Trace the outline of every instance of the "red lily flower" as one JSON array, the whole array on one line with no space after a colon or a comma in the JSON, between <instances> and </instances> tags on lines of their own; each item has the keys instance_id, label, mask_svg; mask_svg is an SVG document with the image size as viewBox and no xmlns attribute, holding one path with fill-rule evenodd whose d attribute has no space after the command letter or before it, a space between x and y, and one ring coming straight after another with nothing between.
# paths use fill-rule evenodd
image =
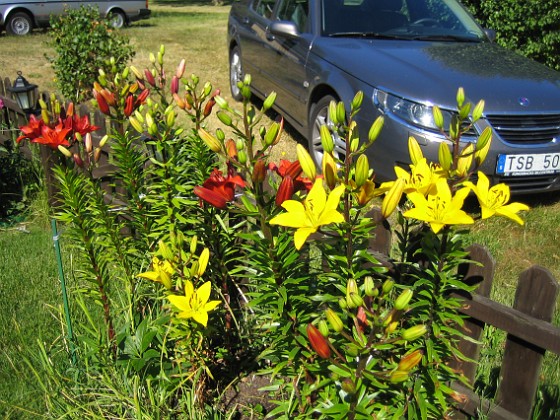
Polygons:
<instances>
[{"instance_id":1,"label":"red lily flower","mask_svg":"<svg viewBox=\"0 0 560 420\"><path fill-rule=\"evenodd\" d=\"M67 116L67 117L64 121L65 128L68 128L75 133L79 133L83 137L88 133L98 130L100 127L90 124L89 118L86 114L82 117L75 114Z\"/></svg>"},{"instance_id":2,"label":"red lily flower","mask_svg":"<svg viewBox=\"0 0 560 420\"><path fill-rule=\"evenodd\" d=\"M202 186L198 186L194 188L194 193L200 198L215 207L222 209L226 207L227 203L234 199L236 186L242 187L246 186L243 180L239 175L233 175L233 170L229 170L228 176L224 177L221 171L215 168L208 179L204 182Z\"/></svg>"},{"instance_id":3,"label":"red lily flower","mask_svg":"<svg viewBox=\"0 0 560 420\"><path fill-rule=\"evenodd\" d=\"M72 130L69 128L65 128L61 121L54 129L48 126L44 125L41 131L41 136L36 138L30 141L35 143L44 144L52 148L53 149L57 149L59 145L67 147L70 145L67 139L68 134Z\"/></svg>"},{"instance_id":4,"label":"red lily flower","mask_svg":"<svg viewBox=\"0 0 560 420\"><path fill-rule=\"evenodd\" d=\"M279 187L276 198L276 204L279 205L284 201L291 198L294 193L305 190L309 192L313 185L312 181L301 176L302 172L301 166L299 161L290 162L289 160L280 160L280 165L278 166L273 163L269 163L269 169L277 173L283 179Z\"/></svg>"},{"instance_id":5,"label":"red lily flower","mask_svg":"<svg viewBox=\"0 0 560 420\"><path fill-rule=\"evenodd\" d=\"M24 139L28 139L32 141L41 136L42 128L44 124L43 120L32 115L31 115L29 119L29 123L25 126L18 127L23 134L16 139L17 144Z\"/></svg>"}]
</instances>

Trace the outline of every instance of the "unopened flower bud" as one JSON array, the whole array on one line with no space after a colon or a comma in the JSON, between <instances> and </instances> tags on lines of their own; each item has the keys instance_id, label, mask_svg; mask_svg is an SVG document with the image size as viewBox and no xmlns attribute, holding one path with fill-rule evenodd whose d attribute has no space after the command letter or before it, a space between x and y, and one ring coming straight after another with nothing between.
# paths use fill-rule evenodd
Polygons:
<instances>
[{"instance_id":1,"label":"unopened flower bud","mask_svg":"<svg viewBox=\"0 0 560 420\"><path fill-rule=\"evenodd\" d=\"M198 131L198 133L200 137L209 148L213 151L217 153L220 152L222 147L219 141L213 136L201 127Z\"/></svg>"},{"instance_id":2,"label":"unopened flower bud","mask_svg":"<svg viewBox=\"0 0 560 420\"><path fill-rule=\"evenodd\" d=\"M350 278L347 283L346 290L347 294L354 293L358 293L358 288L356 280L354 278Z\"/></svg>"},{"instance_id":3,"label":"unopened flower bud","mask_svg":"<svg viewBox=\"0 0 560 420\"><path fill-rule=\"evenodd\" d=\"M229 158L234 159L236 159L238 150L236 146L235 142L233 139L229 139L225 141L225 146L226 152Z\"/></svg>"},{"instance_id":4,"label":"unopened flower bud","mask_svg":"<svg viewBox=\"0 0 560 420\"><path fill-rule=\"evenodd\" d=\"M391 215L398 205L402 197L403 191L404 193L405 181L401 178L397 178L393 183L392 187L386 194L382 202L381 211L382 216L386 219Z\"/></svg>"},{"instance_id":5,"label":"unopened flower bud","mask_svg":"<svg viewBox=\"0 0 560 420\"><path fill-rule=\"evenodd\" d=\"M255 163L253 168L252 177L252 181L255 183L261 183L264 181L266 174L266 166L264 160L260 159L258 159Z\"/></svg>"},{"instance_id":6,"label":"unopened flower bud","mask_svg":"<svg viewBox=\"0 0 560 420\"><path fill-rule=\"evenodd\" d=\"M395 301L394 305L394 309L398 310L399 311L404 310L408 305L413 295L413 293L411 289L405 289L397 298Z\"/></svg>"},{"instance_id":7,"label":"unopened flower bud","mask_svg":"<svg viewBox=\"0 0 560 420\"><path fill-rule=\"evenodd\" d=\"M393 321L388 324L385 329L386 334L390 335L391 334L397 329L399 323L397 322L399 321Z\"/></svg>"},{"instance_id":8,"label":"unopened flower bud","mask_svg":"<svg viewBox=\"0 0 560 420\"><path fill-rule=\"evenodd\" d=\"M393 372L392 372L389 378L390 382L393 383L398 383L403 382L407 380L409 376L407 372L397 370Z\"/></svg>"},{"instance_id":9,"label":"unopened flower bud","mask_svg":"<svg viewBox=\"0 0 560 420\"><path fill-rule=\"evenodd\" d=\"M99 146L100 148L104 147L107 142L109 138L109 136L108 135L104 135L101 140L100 139Z\"/></svg>"},{"instance_id":10,"label":"unopened flower bud","mask_svg":"<svg viewBox=\"0 0 560 420\"><path fill-rule=\"evenodd\" d=\"M355 181L358 188L364 184L368 178L369 174L369 161L365 155L361 154L358 158L356 162L355 171Z\"/></svg>"},{"instance_id":11,"label":"unopened flower bud","mask_svg":"<svg viewBox=\"0 0 560 420\"><path fill-rule=\"evenodd\" d=\"M413 341L419 338L424 335L427 331L427 327L425 325L421 324L409 328L403 331L401 335L401 337L405 340L409 341Z\"/></svg>"},{"instance_id":12,"label":"unopened flower bud","mask_svg":"<svg viewBox=\"0 0 560 420\"><path fill-rule=\"evenodd\" d=\"M340 124L342 122L337 120L337 114L336 112L337 108L337 104L334 100L329 103L328 112L329 119L336 125Z\"/></svg>"},{"instance_id":13,"label":"unopened flower bud","mask_svg":"<svg viewBox=\"0 0 560 420\"><path fill-rule=\"evenodd\" d=\"M242 150L238 152L238 159L239 163L244 164L247 162L247 155L245 151L243 150Z\"/></svg>"},{"instance_id":14,"label":"unopened flower bud","mask_svg":"<svg viewBox=\"0 0 560 420\"><path fill-rule=\"evenodd\" d=\"M364 94L363 91L358 91L355 95L351 103L351 109L353 110L357 110L361 105L363 101Z\"/></svg>"},{"instance_id":15,"label":"unopened flower bud","mask_svg":"<svg viewBox=\"0 0 560 420\"><path fill-rule=\"evenodd\" d=\"M438 149L438 157L439 163L442 169L446 171L450 170L452 162L452 155L449 147L447 143L445 142L441 142Z\"/></svg>"},{"instance_id":16,"label":"unopened flower bud","mask_svg":"<svg viewBox=\"0 0 560 420\"><path fill-rule=\"evenodd\" d=\"M324 337L328 337L330 332L329 329L329 327L326 321L324 320L320 320L318 323L318 328L321 333Z\"/></svg>"},{"instance_id":17,"label":"unopened flower bud","mask_svg":"<svg viewBox=\"0 0 560 420\"><path fill-rule=\"evenodd\" d=\"M72 157L76 165L81 168L81 166L82 168L84 163L81 157L78 153L74 153Z\"/></svg>"},{"instance_id":18,"label":"unopened flower bud","mask_svg":"<svg viewBox=\"0 0 560 420\"><path fill-rule=\"evenodd\" d=\"M348 378L345 378L341 383L341 387L347 394L351 395L355 394L356 390L356 386L352 380Z\"/></svg>"},{"instance_id":19,"label":"unopened flower bud","mask_svg":"<svg viewBox=\"0 0 560 420\"><path fill-rule=\"evenodd\" d=\"M445 129L444 128L444 118L440 108L436 105L434 105L432 109L432 113L435 126L441 130Z\"/></svg>"},{"instance_id":20,"label":"unopened flower bud","mask_svg":"<svg viewBox=\"0 0 560 420\"><path fill-rule=\"evenodd\" d=\"M144 130L142 125L138 120L136 117L131 116L130 118L129 116L129 121L132 126L138 133L142 133Z\"/></svg>"},{"instance_id":21,"label":"unopened flower bud","mask_svg":"<svg viewBox=\"0 0 560 420\"><path fill-rule=\"evenodd\" d=\"M311 180L315 180L316 174L316 169L315 164L313 160L308 152L303 145L298 143L296 147L297 156L300 163L302 169L307 178Z\"/></svg>"},{"instance_id":22,"label":"unopened flower bud","mask_svg":"<svg viewBox=\"0 0 560 420\"><path fill-rule=\"evenodd\" d=\"M347 304L350 309L361 307L364 303L363 299L360 297L358 293L351 293L347 294L346 299Z\"/></svg>"},{"instance_id":23,"label":"unopened flower bud","mask_svg":"<svg viewBox=\"0 0 560 420\"><path fill-rule=\"evenodd\" d=\"M175 76L179 79L183 76L185 70L186 64L186 63L185 59L182 59L177 67Z\"/></svg>"},{"instance_id":24,"label":"unopened flower bud","mask_svg":"<svg viewBox=\"0 0 560 420\"><path fill-rule=\"evenodd\" d=\"M86 152L90 154L93 149L93 145L91 133L87 133L85 136L84 143L84 147Z\"/></svg>"},{"instance_id":25,"label":"unopened flower bud","mask_svg":"<svg viewBox=\"0 0 560 420\"><path fill-rule=\"evenodd\" d=\"M227 113L222 111L218 111L216 114L218 118L223 124L227 126L231 126L232 124L232 120L231 116Z\"/></svg>"},{"instance_id":26,"label":"unopened flower bud","mask_svg":"<svg viewBox=\"0 0 560 420\"><path fill-rule=\"evenodd\" d=\"M99 162L101 155L101 149L98 147L94 149L93 159L95 163Z\"/></svg>"},{"instance_id":27,"label":"unopened flower bud","mask_svg":"<svg viewBox=\"0 0 560 420\"><path fill-rule=\"evenodd\" d=\"M177 94L179 90L179 80L176 75L172 77L170 91L172 95L175 94Z\"/></svg>"},{"instance_id":28,"label":"unopened flower bud","mask_svg":"<svg viewBox=\"0 0 560 420\"><path fill-rule=\"evenodd\" d=\"M326 154L327 153L332 153L334 149L334 141L331 133L328 126L326 125L321 125L320 130L320 135L322 146Z\"/></svg>"},{"instance_id":29,"label":"unopened flower bud","mask_svg":"<svg viewBox=\"0 0 560 420\"><path fill-rule=\"evenodd\" d=\"M385 295L389 293L392 289L394 285L394 281L390 279L388 279L383 283L382 288L383 295Z\"/></svg>"},{"instance_id":30,"label":"unopened flower bud","mask_svg":"<svg viewBox=\"0 0 560 420\"><path fill-rule=\"evenodd\" d=\"M346 121L345 112L345 107L343 102L339 102L336 107L336 118L338 123L341 124L345 122Z\"/></svg>"},{"instance_id":31,"label":"unopened flower bud","mask_svg":"<svg viewBox=\"0 0 560 420\"><path fill-rule=\"evenodd\" d=\"M225 141L225 134L223 130L219 128L217 129L216 130L216 136L218 140L222 143Z\"/></svg>"},{"instance_id":32,"label":"unopened flower bud","mask_svg":"<svg viewBox=\"0 0 560 420\"><path fill-rule=\"evenodd\" d=\"M307 335L312 348L320 357L324 359L328 359L331 354L331 350L329 346L327 338L325 338L317 328L310 323L309 323L306 329Z\"/></svg>"},{"instance_id":33,"label":"unopened flower bud","mask_svg":"<svg viewBox=\"0 0 560 420\"><path fill-rule=\"evenodd\" d=\"M273 105L275 101L277 96L276 92L271 92L264 101L263 104L263 110L266 111L270 109Z\"/></svg>"},{"instance_id":34,"label":"unopened flower bud","mask_svg":"<svg viewBox=\"0 0 560 420\"><path fill-rule=\"evenodd\" d=\"M344 325L342 321L338 315L335 311L329 308L325 310L325 315L331 327L334 331L339 332L343 330L344 329Z\"/></svg>"},{"instance_id":35,"label":"unopened flower bud","mask_svg":"<svg viewBox=\"0 0 560 420\"><path fill-rule=\"evenodd\" d=\"M472 118L473 122L475 122L481 118L482 116L485 104L485 102L484 100L480 100L475 107L472 113Z\"/></svg>"},{"instance_id":36,"label":"unopened flower bud","mask_svg":"<svg viewBox=\"0 0 560 420\"><path fill-rule=\"evenodd\" d=\"M275 122L271 124L271 125L267 131L264 136L264 142L266 146L269 146L275 143L277 137L280 133L280 127L279 123Z\"/></svg>"},{"instance_id":37,"label":"unopened flower bud","mask_svg":"<svg viewBox=\"0 0 560 420\"><path fill-rule=\"evenodd\" d=\"M408 140L408 149L410 157L412 164L416 165L422 158L423 160L423 154L420 146L416 139L412 136L410 136Z\"/></svg>"},{"instance_id":38,"label":"unopened flower bud","mask_svg":"<svg viewBox=\"0 0 560 420\"><path fill-rule=\"evenodd\" d=\"M345 298L340 298L338 301L339 307L342 309L340 310L346 311L348 308L347 302Z\"/></svg>"},{"instance_id":39,"label":"unopened flower bud","mask_svg":"<svg viewBox=\"0 0 560 420\"><path fill-rule=\"evenodd\" d=\"M376 289L374 280L372 276L366 276L364 279L364 293L368 296L373 296Z\"/></svg>"},{"instance_id":40,"label":"unopened flower bud","mask_svg":"<svg viewBox=\"0 0 560 420\"><path fill-rule=\"evenodd\" d=\"M465 100L465 93L463 88L461 87L459 87L457 92L456 99L458 105L460 108L463 104Z\"/></svg>"},{"instance_id":41,"label":"unopened flower bud","mask_svg":"<svg viewBox=\"0 0 560 420\"><path fill-rule=\"evenodd\" d=\"M58 150L67 157L71 158L73 156L72 153L72 152L65 147L61 145L58 145Z\"/></svg>"},{"instance_id":42,"label":"unopened flower bud","mask_svg":"<svg viewBox=\"0 0 560 420\"><path fill-rule=\"evenodd\" d=\"M370 143L374 142L377 138L379 135L384 124L384 117L380 116L374 122L370 128L369 132L368 133L368 139Z\"/></svg>"},{"instance_id":43,"label":"unopened flower bud","mask_svg":"<svg viewBox=\"0 0 560 420\"><path fill-rule=\"evenodd\" d=\"M397 370L408 372L418 365L422 359L423 354L421 350L418 349L404 356L400 361L398 365Z\"/></svg>"},{"instance_id":44,"label":"unopened flower bud","mask_svg":"<svg viewBox=\"0 0 560 420\"><path fill-rule=\"evenodd\" d=\"M131 64L130 69L134 75L137 79L142 81L144 78L143 74L134 66L132 65Z\"/></svg>"}]
</instances>

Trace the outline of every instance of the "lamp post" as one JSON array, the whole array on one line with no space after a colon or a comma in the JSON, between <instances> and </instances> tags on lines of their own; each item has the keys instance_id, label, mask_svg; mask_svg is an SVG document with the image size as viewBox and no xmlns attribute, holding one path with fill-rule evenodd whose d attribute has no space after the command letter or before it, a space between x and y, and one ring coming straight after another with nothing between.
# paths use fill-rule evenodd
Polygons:
<instances>
[{"instance_id":1,"label":"lamp post","mask_svg":"<svg viewBox=\"0 0 560 420\"><path fill-rule=\"evenodd\" d=\"M22 71L17 71L18 76L14 82L12 87L7 87L7 90L11 93L13 98L15 99L22 110L29 114L33 113L36 107L38 96L37 90L38 86L34 84L30 83L22 76Z\"/></svg>"}]
</instances>

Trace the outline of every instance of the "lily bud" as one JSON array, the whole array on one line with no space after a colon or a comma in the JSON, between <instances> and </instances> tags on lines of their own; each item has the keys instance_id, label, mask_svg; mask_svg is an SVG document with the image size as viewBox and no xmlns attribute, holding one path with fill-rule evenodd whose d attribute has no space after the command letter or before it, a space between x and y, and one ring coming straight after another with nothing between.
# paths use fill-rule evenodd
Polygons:
<instances>
[{"instance_id":1,"label":"lily bud","mask_svg":"<svg viewBox=\"0 0 560 420\"><path fill-rule=\"evenodd\" d=\"M189 249L191 254L193 254L196 252L196 248L197 246L198 240L196 235L195 235L191 238L190 245L190 249Z\"/></svg>"},{"instance_id":2,"label":"lily bud","mask_svg":"<svg viewBox=\"0 0 560 420\"><path fill-rule=\"evenodd\" d=\"M324 337L328 337L330 332L329 329L327 322L324 320L320 320L318 324L318 328L320 332Z\"/></svg>"},{"instance_id":3,"label":"lily bud","mask_svg":"<svg viewBox=\"0 0 560 420\"><path fill-rule=\"evenodd\" d=\"M200 137L209 148L213 151L217 153L221 151L222 146L218 140L213 136L201 127L198 131L198 133Z\"/></svg>"},{"instance_id":4,"label":"lily bud","mask_svg":"<svg viewBox=\"0 0 560 420\"><path fill-rule=\"evenodd\" d=\"M225 141L225 146L226 152L229 158L234 159L238 158L237 157L237 153L238 149L237 148L234 140L233 139L229 139Z\"/></svg>"},{"instance_id":5,"label":"lily bud","mask_svg":"<svg viewBox=\"0 0 560 420\"><path fill-rule=\"evenodd\" d=\"M357 110L361 105L363 101L363 97L364 97L363 91L358 91L354 97L351 103L351 109L353 110Z\"/></svg>"},{"instance_id":6,"label":"lily bud","mask_svg":"<svg viewBox=\"0 0 560 420\"><path fill-rule=\"evenodd\" d=\"M166 113L166 124L168 127L172 127L174 125L175 119L175 113L172 109L171 111Z\"/></svg>"},{"instance_id":7,"label":"lily bud","mask_svg":"<svg viewBox=\"0 0 560 420\"><path fill-rule=\"evenodd\" d=\"M390 382L395 384L398 383L403 382L407 380L409 376L408 372L406 372L397 370L393 372L392 372L389 378Z\"/></svg>"},{"instance_id":8,"label":"lily bud","mask_svg":"<svg viewBox=\"0 0 560 420\"><path fill-rule=\"evenodd\" d=\"M316 327L309 323L306 329L307 335L312 348L320 357L324 359L328 359L331 355L331 350L329 346L328 341L321 333Z\"/></svg>"},{"instance_id":9,"label":"lily bud","mask_svg":"<svg viewBox=\"0 0 560 420\"><path fill-rule=\"evenodd\" d=\"M104 135L101 140L100 139L99 146L100 148L104 147L107 142L109 138L109 136L108 135Z\"/></svg>"},{"instance_id":10,"label":"lily bud","mask_svg":"<svg viewBox=\"0 0 560 420\"><path fill-rule=\"evenodd\" d=\"M132 116L130 117L129 118L129 122L132 126L138 133L142 133L144 130L144 129L142 125L138 120L138 119Z\"/></svg>"},{"instance_id":11,"label":"lily bud","mask_svg":"<svg viewBox=\"0 0 560 420\"><path fill-rule=\"evenodd\" d=\"M325 310L325 315L331 327L335 332L339 332L343 330L344 329L344 325L342 321L338 315L335 311L329 308Z\"/></svg>"},{"instance_id":12,"label":"lily bud","mask_svg":"<svg viewBox=\"0 0 560 420\"><path fill-rule=\"evenodd\" d=\"M339 307L342 309L340 310L346 311L348 308L347 302L345 298L340 298L338 301Z\"/></svg>"},{"instance_id":13,"label":"lily bud","mask_svg":"<svg viewBox=\"0 0 560 420\"><path fill-rule=\"evenodd\" d=\"M463 150L458 160L457 167L457 173L459 177L466 177L472 165L473 160L474 148L473 144L469 143Z\"/></svg>"},{"instance_id":14,"label":"lily bud","mask_svg":"<svg viewBox=\"0 0 560 420\"><path fill-rule=\"evenodd\" d=\"M384 124L384 117L380 116L374 121L374 122L370 128L369 132L368 133L368 139L370 143L374 142L377 138L379 135Z\"/></svg>"},{"instance_id":15,"label":"lily bud","mask_svg":"<svg viewBox=\"0 0 560 420\"><path fill-rule=\"evenodd\" d=\"M71 158L73 156L71 152L65 147L61 145L58 145L58 150L67 157Z\"/></svg>"},{"instance_id":16,"label":"lily bud","mask_svg":"<svg viewBox=\"0 0 560 420\"><path fill-rule=\"evenodd\" d=\"M341 387L346 393L350 395L354 395L356 391L356 386L352 380L348 378L345 378L341 383Z\"/></svg>"},{"instance_id":17,"label":"lily bud","mask_svg":"<svg viewBox=\"0 0 560 420\"><path fill-rule=\"evenodd\" d=\"M132 95L128 95L126 98L125 102L124 113L127 117L131 115L134 109L134 103L135 101L133 96Z\"/></svg>"},{"instance_id":18,"label":"lily bud","mask_svg":"<svg viewBox=\"0 0 560 420\"><path fill-rule=\"evenodd\" d=\"M352 309L355 308L361 307L364 303L363 299L360 297L358 293L350 293L346 295L346 300L348 307Z\"/></svg>"},{"instance_id":19,"label":"lily bud","mask_svg":"<svg viewBox=\"0 0 560 420\"><path fill-rule=\"evenodd\" d=\"M155 55L151 52L149 54L149 59L152 64L155 64L156 60L156 59Z\"/></svg>"},{"instance_id":20,"label":"lily bud","mask_svg":"<svg viewBox=\"0 0 560 420\"><path fill-rule=\"evenodd\" d=\"M182 59L177 67L176 73L175 75L179 80L183 75L185 70L186 64L186 63L185 59Z\"/></svg>"},{"instance_id":21,"label":"lily bud","mask_svg":"<svg viewBox=\"0 0 560 420\"><path fill-rule=\"evenodd\" d=\"M177 76L173 76L172 80L171 81L171 85L170 90L172 95L175 94L177 94L179 90L179 79Z\"/></svg>"},{"instance_id":22,"label":"lily bud","mask_svg":"<svg viewBox=\"0 0 560 420\"><path fill-rule=\"evenodd\" d=\"M258 159L255 163L253 168L252 177L252 181L255 183L261 183L264 181L266 174L266 166L264 160L260 159Z\"/></svg>"},{"instance_id":23,"label":"lily bud","mask_svg":"<svg viewBox=\"0 0 560 420\"><path fill-rule=\"evenodd\" d=\"M227 113L222 111L218 111L216 114L218 118L223 124L227 126L231 126L232 124L232 120L231 116Z\"/></svg>"},{"instance_id":24,"label":"lily bud","mask_svg":"<svg viewBox=\"0 0 560 420\"><path fill-rule=\"evenodd\" d=\"M329 103L328 113L329 117L329 119L336 125L340 124L340 121L337 120L337 112L336 114L337 105L335 101L334 100Z\"/></svg>"},{"instance_id":25,"label":"lily bud","mask_svg":"<svg viewBox=\"0 0 560 420\"><path fill-rule=\"evenodd\" d=\"M339 102L336 107L336 118L339 124L343 124L346 120L345 113L345 107L343 102Z\"/></svg>"},{"instance_id":26,"label":"lily bud","mask_svg":"<svg viewBox=\"0 0 560 420\"><path fill-rule=\"evenodd\" d=\"M484 100L480 100L475 107L472 113L472 118L473 122L475 122L479 120L482 116L485 104L485 102Z\"/></svg>"},{"instance_id":27,"label":"lily bud","mask_svg":"<svg viewBox=\"0 0 560 420\"><path fill-rule=\"evenodd\" d=\"M238 153L238 159L239 163L244 164L247 162L247 155L245 151L244 150L240 150Z\"/></svg>"},{"instance_id":28,"label":"lily bud","mask_svg":"<svg viewBox=\"0 0 560 420\"><path fill-rule=\"evenodd\" d=\"M198 263L198 267L197 274L199 277L203 275L206 269L209 259L209 250L208 248L204 248L199 258Z\"/></svg>"},{"instance_id":29,"label":"lily bud","mask_svg":"<svg viewBox=\"0 0 560 420\"><path fill-rule=\"evenodd\" d=\"M320 133L321 141L325 153L332 153L334 149L334 141L332 137L332 135L327 125L321 125L320 129Z\"/></svg>"},{"instance_id":30,"label":"lily bud","mask_svg":"<svg viewBox=\"0 0 560 420\"><path fill-rule=\"evenodd\" d=\"M366 156L362 154L358 158L356 162L355 173L355 181L358 188L364 184L368 178L369 174L369 162Z\"/></svg>"},{"instance_id":31,"label":"lily bud","mask_svg":"<svg viewBox=\"0 0 560 420\"><path fill-rule=\"evenodd\" d=\"M483 163L487 155L490 148L492 137L492 131L490 127L487 127L480 136L478 140L476 149L475 156L476 165L479 166Z\"/></svg>"},{"instance_id":32,"label":"lily bud","mask_svg":"<svg viewBox=\"0 0 560 420\"><path fill-rule=\"evenodd\" d=\"M424 335L427 331L427 327L425 325L421 324L409 328L405 330L401 333L401 336L404 340L409 341L413 341L419 338Z\"/></svg>"},{"instance_id":33,"label":"lily bud","mask_svg":"<svg viewBox=\"0 0 560 420\"><path fill-rule=\"evenodd\" d=\"M294 185L292 177L286 175L283 179L278 188L277 195L276 193L275 204L280 207L284 201L291 199L294 192Z\"/></svg>"},{"instance_id":34,"label":"lily bud","mask_svg":"<svg viewBox=\"0 0 560 420\"><path fill-rule=\"evenodd\" d=\"M94 162L96 163L100 160L101 154L101 150L98 146L94 151L93 158Z\"/></svg>"},{"instance_id":35,"label":"lily bud","mask_svg":"<svg viewBox=\"0 0 560 420\"><path fill-rule=\"evenodd\" d=\"M331 154L323 154L323 176L326 181L327 185L331 190L335 188L338 177L336 171L336 164Z\"/></svg>"},{"instance_id":36,"label":"lily bud","mask_svg":"<svg viewBox=\"0 0 560 420\"><path fill-rule=\"evenodd\" d=\"M316 169L315 164L313 160L303 145L297 143L296 150L298 159L301 165L301 167L305 175L311 180L315 180L316 174Z\"/></svg>"},{"instance_id":37,"label":"lily bud","mask_svg":"<svg viewBox=\"0 0 560 420\"><path fill-rule=\"evenodd\" d=\"M135 66L131 65L130 68L130 69L134 75L138 80L144 80L144 76L143 75Z\"/></svg>"},{"instance_id":38,"label":"lily bud","mask_svg":"<svg viewBox=\"0 0 560 420\"><path fill-rule=\"evenodd\" d=\"M468 116L470 112L471 108L471 103L465 103L459 110L459 117L461 120L465 120Z\"/></svg>"},{"instance_id":39,"label":"lily bud","mask_svg":"<svg viewBox=\"0 0 560 420\"><path fill-rule=\"evenodd\" d=\"M93 147L91 133L87 133L84 140L84 147L86 152L90 154L93 149Z\"/></svg>"},{"instance_id":40,"label":"lily bud","mask_svg":"<svg viewBox=\"0 0 560 420\"><path fill-rule=\"evenodd\" d=\"M397 370L401 371L408 372L418 365L422 359L423 354L421 350L416 350L404 356L400 361L398 365Z\"/></svg>"},{"instance_id":41,"label":"lily bud","mask_svg":"<svg viewBox=\"0 0 560 420\"><path fill-rule=\"evenodd\" d=\"M461 87L459 87L457 92L456 99L458 105L460 108L463 104L465 100L465 93L463 88Z\"/></svg>"},{"instance_id":42,"label":"lily bud","mask_svg":"<svg viewBox=\"0 0 560 420\"><path fill-rule=\"evenodd\" d=\"M276 92L271 92L264 101L263 104L263 111L266 111L270 109L273 105L275 101L277 96Z\"/></svg>"},{"instance_id":43,"label":"lily bud","mask_svg":"<svg viewBox=\"0 0 560 420\"><path fill-rule=\"evenodd\" d=\"M394 285L394 281L390 279L388 279L383 283L382 287L382 291L383 295L385 295L389 293L392 289Z\"/></svg>"},{"instance_id":44,"label":"lily bud","mask_svg":"<svg viewBox=\"0 0 560 420\"><path fill-rule=\"evenodd\" d=\"M386 219L391 215L398 205L401 199L405 186L405 182L402 178L398 178L398 179L394 181L393 185L389 191L386 194L382 202L381 212L383 217Z\"/></svg>"},{"instance_id":45,"label":"lily bud","mask_svg":"<svg viewBox=\"0 0 560 420\"><path fill-rule=\"evenodd\" d=\"M397 328L399 323L397 322L399 321L392 321L386 326L385 331L388 335L393 333Z\"/></svg>"},{"instance_id":46,"label":"lily bud","mask_svg":"<svg viewBox=\"0 0 560 420\"><path fill-rule=\"evenodd\" d=\"M273 122L267 131L264 136L264 142L266 146L268 146L272 145L275 141L279 133L280 126L277 122Z\"/></svg>"},{"instance_id":47,"label":"lily bud","mask_svg":"<svg viewBox=\"0 0 560 420\"><path fill-rule=\"evenodd\" d=\"M438 128L443 131L444 125L444 118L440 108L436 105L434 105L432 109L432 113L434 122L437 128Z\"/></svg>"},{"instance_id":48,"label":"lily bud","mask_svg":"<svg viewBox=\"0 0 560 420\"><path fill-rule=\"evenodd\" d=\"M440 166L446 171L450 170L453 158L450 150L449 147L446 142L441 142L439 146L438 153L438 158Z\"/></svg>"},{"instance_id":49,"label":"lily bud","mask_svg":"<svg viewBox=\"0 0 560 420\"><path fill-rule=\"evenodd\" d=\"M375 292L377 289L375 286L374 280L372 276L366 276L364 279L364 292L367 296L371 297L374 296Z\"/></svg>"},{"instance_id":50,"label":"lily bud","mask_svg":"<svg viewBox=\"0 0 560 420\"><path fill-rule=\"evenodd\" d=\"M352 278L348 280L346 290L347 294L353 293L357 293L359 292L356 280Z\"/></svg>"},{"instance_id":51,"label":"lily bud","mask_svg":"<svg viewBox=\"0 0 560 420\"><path fill-rule=\"evenodd\" d=\"M81 166L82 168L84 163L81 157L78 153L74 153L72 157L76 165L81 168Z\"/></svg>"},{"instance_id":52,"label":"lily bud","mask_svg":"<svg viewBox=\"0 0 560 420\"><path fill-rule=\"evenodd\" d=\"M413 295L413 293L411 289L405 289L397 298L395 301L394 305L394 309L400 311L405 309L410 301Z\"/></svg>"},{"instance_id":53,"label":"lily bud","mask_svg":"<svg viewBox=\"0 0 560 420\"><path fill-rule=\"evenodd\" d=\"M145 80L151 85L155 87L156 86L156 82L154 76L150 70L149 69L145 69L144 74L145 76Z\"/></svg>"},{"instance_id":54,"label":"lily bud","mask_svg":"<svg viewBox=\"0 0 560 420\"><path fill-rule=\"evenodd\" d=\"M408 149L412 164L415 165L421 160L424 158L421 148L417 141L414 137L410 136L408 142Z\"/></svg>"},{"instance_id":55,"label":"lily bud","mask_svg":"<svg viewBox=\"0 0 560 420\"><path fill-rule=\"evenodd\" d=\"M94 90L93 93L94 97L96 100L99 108L102 113L106 115L110 115L110 110L106 100L105 99L97 90Z\"/></svg>"}]
</instances>

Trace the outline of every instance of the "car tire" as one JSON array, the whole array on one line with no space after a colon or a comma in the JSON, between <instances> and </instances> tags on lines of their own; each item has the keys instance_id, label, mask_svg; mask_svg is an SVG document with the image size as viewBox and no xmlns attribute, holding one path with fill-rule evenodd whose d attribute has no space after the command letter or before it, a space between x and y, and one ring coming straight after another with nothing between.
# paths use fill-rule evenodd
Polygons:
<instances>
[{"instance_id":1,"label":"car tire","mask_svg":"<svg viewBox=\"0 0 560 420\"><path fill-rule=\"evenodd\" d=\"M125 13L119 10L114 10L116 11L112 11L108 14L108 18L112 27L116 29L120 29L127 25L127 21Z\"/></svg>"},{"instance_id":2,"label":"car tire","mask_svg":"<svg viewBox=\"0 0 560 420\"><path fill-rule=\"evenodd\" d=\"M321 126L325 124L333 128L333 124L329 117L329 104L333 101L337 101L337 99L330 95L327 95L322 98L311 107L308 126L309 128L308 140L310 153L317 165L321 165L324 151L321 140L320 129ZM344 158L346 146L345 140L336 133L332 133L335 146L333 154L340 159Z\"/></svg>"},{"instance_id":3,"label":"car tire","mask_svg":"<svg viewBox=\"0 0 560 420\"><path fill-rule=\"evenodd\" d=\"M6 32L11 35L16 35L21 36L26 35L30 33L33 27L33 21L31 17L27 13L23 12L17 12L9 16L7 21L6 28Z\"/></svg>"},{"instance_id":4,"label":"car tire","mask_svg":"<svg viewBox=\"0 0 560 420\"><path fill-rule=\"evenodd\" d=\"M239 47L235 46L232 50L231 49L229 62L230 68L230 88L233 99L237 101L242 101L243 97L241 90L238 85L238 83L243 81L244 76L241 61L241 53Z\"/></svg>"}]
</instances>

